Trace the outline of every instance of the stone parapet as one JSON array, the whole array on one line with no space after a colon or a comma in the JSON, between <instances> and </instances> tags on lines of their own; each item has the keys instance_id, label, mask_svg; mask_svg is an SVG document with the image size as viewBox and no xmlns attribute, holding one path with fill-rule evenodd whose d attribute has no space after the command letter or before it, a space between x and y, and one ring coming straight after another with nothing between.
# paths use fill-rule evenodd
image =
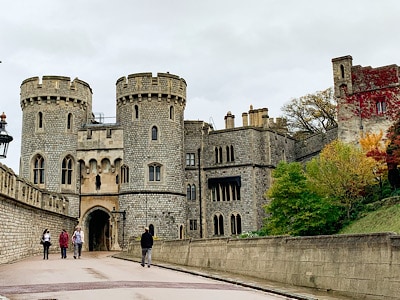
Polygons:
<instances>
[{"instance_id":1,"label":"stone parapet","mask_svg":"<svg viewBox=\"0 0 400 300\"><path fill-rule=\"evenodd\" d=\"M69 201L63 195L40 189L33 184L18 176L13 171L13 170L0 163L0 195L31 206L53 212L68 215L69 209Z\"/></svg>"},{"instance_id":2,"label":"stone parapet","mask_svg":"<svg viewBox=\"0 0 400 300\"><path fill-rule=\"evenodd\" d=\"M75 78L72 82L69 77L59 76L43 76L41 82L39 77L34 77L24 80L21 85L20 92L21 105L22 109L26 106L33 103L43 103L64 101L73 105L80 105L86 108L87 106L91 108L92 96L92 91L89 84L77 78Z\"/></svg>"},{"instance_id":3,"label":"stone parapet","mask_svg":"<svg viewBox=\"0 0 400 300\"><path fill-rule=\"evenodd\" d=\"M244 239L234 239L228 238L197 240L155 241L152 253L153 260L174 264L250 276L296 286L308 287L328 291L335 295L349 296L353 299L398 299L400 287L400 236L393 233L376 233L372 234L340 235L308 237L288 237L284 236ZM133 239L129 241L128 254L139 259L141 254L139 242Z\"/></svg>"},{"instance_id":4,"label":"stone parapet","mask_svg":"<svg viewBox=\"0 0 400 300\"><path fill-rule=\"evenodd\" d=\"M153 77L151 73L139 73L135 74L132 74L127 77L122 77L117 80L116 85L117 105L118 105L135 100L140 102L145 99L151 100L155 94L159 102L160 101L164 100L168 102L179 102L185 105L186 99L186 89L187 85L184 79L172 74L166 73L157 73L157 77Z\"/></svg>"}]
</instances>

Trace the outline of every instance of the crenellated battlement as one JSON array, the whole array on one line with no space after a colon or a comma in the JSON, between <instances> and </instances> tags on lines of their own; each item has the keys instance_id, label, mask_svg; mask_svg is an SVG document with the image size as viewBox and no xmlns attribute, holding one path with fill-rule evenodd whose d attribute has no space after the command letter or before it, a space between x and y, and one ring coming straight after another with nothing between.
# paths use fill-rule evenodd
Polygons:
<instances>
[{"instance_id":1,"label":"crenellated battlement","mask_svg":"<svg viewBox=\"0 0 400 300\"><path fill-rule=\"evenodd\" d=\"M21 85L20 101L22 109L27 105L37 102L50 103L60 101L70 102L75 105L91 106L92 96L92 89L87 83L77 78L71 81L70 77L58 76L43 76L42 78L36 77L29 78L23 81Z\"/></svg>"},{"instance_id":2,"label":"crenellated battlement","mask_svg":"<svg viewBox=\"0 0 400 300\"><path fill-rule=\"evenodd\" d=\"M66 197L58 193L50 192L46 190L42 190L32 183L21 177L15 174L13 170L0 163L0 196L5 196L14 199L15 201L23 203L46 210L66 215L69 213L69 202Z\"/></svg>"},{"instance_id":3,"label":"crenellated battlement","mask_svg":"<svg viewBox=\"0 0 400 300\"><path fill-rule=\"evenodd\" d=\"M157 77L153 77L151 73L135 73L137 74L132 74L127 77L122 77L117 80L116 85L117 106L127 102L147 100L151 100L153 98L157 98L159 102L165 99L168 102L172 101L182 103L180 104L185 104L186 100L186 88L187 86L186 81L178 76L168 73L157 73Z\"/></svg>"}]
</instances>

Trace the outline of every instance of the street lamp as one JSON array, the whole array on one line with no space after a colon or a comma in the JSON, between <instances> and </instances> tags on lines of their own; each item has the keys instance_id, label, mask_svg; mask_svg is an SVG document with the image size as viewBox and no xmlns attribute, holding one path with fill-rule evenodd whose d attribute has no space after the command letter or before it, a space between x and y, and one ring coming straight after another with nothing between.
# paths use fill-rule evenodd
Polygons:
<instances>
[{"instance_id":1,"label":"street lamp","mask_svg":"<svg viewBox=\"0 0 400 300\"><path fill-rule=\"evenodd\" d=\"M122 244L122 248L124 251L124 232L126 216L126 212L125 210L121 211L116 211L114 206L113 209L111 212L113 214L118 214L122 215L123 219L123 224L122 239L123 239Z\"/></svg>"},{"instance_id":2,"label":"street lamp","mask_svg":"<svg viewBox=\"0 0 400 300\"><path fill-rule=\"evenodd\" d=\"M0 115L0 158L6 158L8 147L9 143L13 140L13 137L8 134L5 128L7 123L5 120L6 120L6 116L4 112Z\"/></svg>"}]
</instances>

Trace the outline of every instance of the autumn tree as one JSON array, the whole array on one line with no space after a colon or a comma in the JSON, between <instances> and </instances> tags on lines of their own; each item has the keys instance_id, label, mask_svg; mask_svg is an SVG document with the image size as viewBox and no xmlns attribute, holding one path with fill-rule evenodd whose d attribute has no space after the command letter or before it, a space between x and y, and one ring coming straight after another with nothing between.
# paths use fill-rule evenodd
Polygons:
<instances>
[{"instance_id":1,"label":"autumn tree","mask_svg":"<svg viewBox=\"0 0 400 300\"><path fill-rule=\"evenodd\" d=\"M316 133L323 132L336 126L337 126L336 115L337 109L337 105L332 88L328 88L328 89L297 98L292 99L288 104L284 105L281 109L284 115L283 116L287 121L288 127L290 132L294 133L295 136L299 136Z\"/></svg>"},{"instance_id":2,"label":"autumn tree","mask_svg":"<svg viewBox=\"0 0 400 300\"><path fill-rule=\"evenodd\" d=\"M387 150L388 142L383 141L383 131L381 130L378 134L374 133L366 133L366 135L360 139L360 144L367 157L373 158L375 162L375 167L374 165L373 171L375 178L379 185L382 194L383 184L384 181L387 177Z\"/></svg>"},{"instance_id":3,"label":"autumn tree","mask_svg":"<svg viewBox=\"0 0 400 300\"><path fill-rule=\"evenodd\" d=\"M340 209L325 198L321 197L309 189L307 185L307 179L302 166L300 163L289 163L281 162L273 172L273 183L266 195L271 200L269 204L265 206L265 210L268 216L265 220L265 226L266 232L270 235L281 235L285 234L294 235L311 235L330 234L336 232L337 221L340 215Z\"/></svg>"},{"instance_id":4,"label":"autumn tree","mask_svg":"<svg viewBox=\"0 0 400 300\"><path fill-rule=\"evenodd\" d=\"M321 152L319 156L307 163L306 167L307 175L313 189L317 194L335 199L346 209L348 219L349 219L354 206L361 198L367 186L375 183L373 170L375 166L375 160L365 155L362 150L353 145L347 144L336 140L326 146Z\"/></svg>"},{"instance_id":5,"label":"autumn tree","mask_svg":"<svg viewBox=\"0 0 400 300\"><path fill-rule=\"evenodd\" d=\"M398 119L388 130L387 136L389 141L387 148L387 157L388 179L393 189L398 189L400 186L400 173L398 167L400 160L400 119Z\"/></svg>"}]
</instances>

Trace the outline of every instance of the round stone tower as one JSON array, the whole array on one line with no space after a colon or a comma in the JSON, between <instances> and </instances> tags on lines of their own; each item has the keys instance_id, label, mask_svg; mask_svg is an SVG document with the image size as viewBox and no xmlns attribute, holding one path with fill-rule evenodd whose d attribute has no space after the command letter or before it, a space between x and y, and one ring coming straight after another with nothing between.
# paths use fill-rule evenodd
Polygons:
<instances>
[{"instance_id":1,"label":"round stone tower","mask_svg":"<svg viewBox=\"0 0 400 300\"><path fill-rule=\"evenodd\" d=\"M34 77L24 80L21 85L20 102L23 114L22 123L21 155L20 166L20 175L43 188L68 195L70 203L70 215L78 215L78 178L76 152L78 140L77 135L78 129L90 120L92 108L92 90L87 83L76 78L72 82L69 77L55 76L43 76L42 80L38 77Z\"/></svg>"},{"instance_id":2,"label":"round stone tower","mask_svg":"<svg viewBox=\"0 0 400 300\"><path fill-rule=\"evenodd\" d=\"M120 78L116 83L117 110L116 108L117 122L124 128L124 153L123 164L121 168L121 183L119 203L119 210L126 210L126 227L128 236L139 236L143 231L144 226L148 226L153 234L162 238L176 238L183 237L186 214L185 206L186 196L184 186L184 110L186 103L186 84L185 80L169 73L158 73L156 78L150 73L139 73Z\"/></svg>"}]
</instances>

